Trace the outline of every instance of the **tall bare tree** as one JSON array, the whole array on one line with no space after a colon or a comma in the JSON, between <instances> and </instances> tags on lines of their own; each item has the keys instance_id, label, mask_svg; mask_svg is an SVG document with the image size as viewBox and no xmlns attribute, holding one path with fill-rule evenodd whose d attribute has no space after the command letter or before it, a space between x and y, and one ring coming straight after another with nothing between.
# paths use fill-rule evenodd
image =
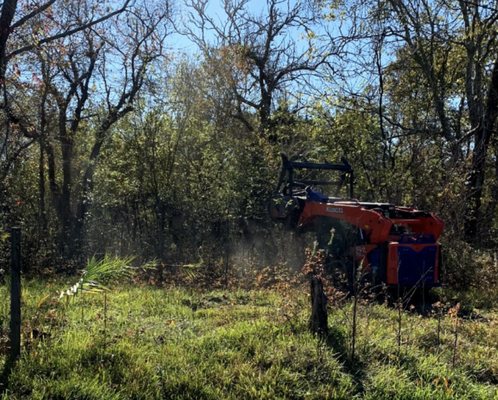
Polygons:
<instances>
[{"instance_id":1,"label":"tall bare tree","mask_svg":"<svg viewBox=\"0 0 498 400\"><path fill-rule=\"evenodd\" d=\"M72 7L58 0L34 1L5 0L0 5L0 87L1 94L0 105L0 117L3 124L1 146L2 161L1 182L3 182L16 158L28 147L33 143L37 133L37 128L33 122L28 116L27 110L14 106L13 101L18 95L20 90L25 90L28 82L21 76L26 59L36 50L46 45L59 41L96 26L120 14L129 6L130 0L125 0L114 9L105 8L99 5ZM69 7L72 12L54 13L54 8L59 6L59 11Z\"/></svg>"},{"instance_id":2,"label":"tall bare tree","mask_svg":"<svg viewBox=\"0 0 498 400\"><path fill-rule=\"evenodd\" d=\"M220 20L207 12L207 0L196 0L188 2L189 16L186 25L181 31L197 44L207 61L213 65L213 71L230 87L234 107L233 116L243 122L247 129L275 141L269 130L271 123L271 115L278 99L287 92L296 91L303 78L318 73L319 68L329 62L332 56L338 52L338 45L330 41L320 42L318 32L324 33L319 25L321 21L313 11L309 9L306 3L299 1L292 3L282 0L268 0L263 12L259 14L250 11L251 6L248 0L228 1L223 2L224 15ZM250 112L255 112L257 116L256 121L249 116Z\"/></svg>"}]
</instances>

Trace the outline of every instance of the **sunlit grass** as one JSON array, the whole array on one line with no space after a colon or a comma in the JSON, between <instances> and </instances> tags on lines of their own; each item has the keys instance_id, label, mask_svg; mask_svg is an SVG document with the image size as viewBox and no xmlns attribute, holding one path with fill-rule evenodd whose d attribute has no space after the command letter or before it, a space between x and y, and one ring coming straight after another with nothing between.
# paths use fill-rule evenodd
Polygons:
<instances>
[{"instance_id":1,"label":"sunlit grass","mask_svg":"<svg viewBox=\"0 0 498 400\"><path fill-rule=\"evenodd\" d=\"M403 315L402 347L399 352L396 343L396 311L381 305L360 305L356 358L355 362L348 361L351 304L330 309L331 338L326 342L321 342L307 332L309 302L305 294L291 289L285 293L270 290L258 291L220 291L202 292L179 288L162 289L149 287L125 286L107 293L106 329L104 329L103 294L95 293L78 297L69 303L57 301L59 290L67 286L64 282L28 282L23 287L23 356L11 374L7 391L1 399L339 399L363 398L436 399L491 399L497 396L498 372L497 314L489 313L482 320L462 322L457 362L452 366L452 324L444 318L439 347L435 339L436 319L407 313ZM1 317L5 319L8 309L2 301ZM6 295L6 288L0 288L0 297Z\"/></svg>"}]
</instances>

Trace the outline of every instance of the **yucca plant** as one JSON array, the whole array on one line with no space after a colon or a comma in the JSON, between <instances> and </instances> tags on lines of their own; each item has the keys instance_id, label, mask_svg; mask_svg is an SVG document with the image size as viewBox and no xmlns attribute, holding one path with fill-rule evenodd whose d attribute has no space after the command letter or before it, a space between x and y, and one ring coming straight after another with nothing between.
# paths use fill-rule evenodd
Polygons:
<instances>
[{"instance_id":1,"label":"yucca plant","mask_svg":"<svg viewBox=\"0 0 498 400\"><path fill-rule=\"evenodd\" d=\"M103 293L104 298L103 311L103 317L104 329L103 328L104 348L106 344L107 320L107 293L109 290L109 284L118 282L133 275L138 269L131 265L134 257L123 258L111 256L106 254L103 259L99 260L94 256L89 259L86 267L79 281L69 288L61 292L59 298L69 300L76 297L78 294L89 293ZM82 306L82 320L84 309ZM145 268L152 264L148 263Z\"/></svg>"},{"instance_id":2,"label":"yucca plant","mask_svg":"<svg viewBox=\"0 0 498 400\"><path fill-rule=\"evenodd\" d=\"M79 281L69 288L61 292L59 298L61 299L65 298L68 299L73 298L79 294L86 293L96 293L108 290L108 285L111 281L116 282L128 277L131 277L136 270L131 264L135 257L129 257L125 258L115 257L106 254L103 259L99 260L94 256L89 259L86 267Z\"/></svg>"}]
</instances>

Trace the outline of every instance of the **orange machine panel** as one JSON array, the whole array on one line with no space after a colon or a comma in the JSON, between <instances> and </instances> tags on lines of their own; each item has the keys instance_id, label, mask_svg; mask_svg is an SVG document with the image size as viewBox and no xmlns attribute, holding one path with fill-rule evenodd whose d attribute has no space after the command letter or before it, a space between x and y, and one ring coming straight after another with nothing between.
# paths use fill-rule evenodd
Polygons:
<instances>
[{"instance_id":1,"label":"orange machine panel","mask_svg":"<svg viewBox=\"0 0 498 400\"><path fill-rule=\"evenodd\" d=\"M388 238L392 226L392 222L375 211L366 209L359 205L334 203L307 202L299 219L299 227L303 227L310 223L318 216L328 217L349 223L363 230L367 235L369 239L369 243L375 244L385 242Z\"/></svg>"}]
</instances>

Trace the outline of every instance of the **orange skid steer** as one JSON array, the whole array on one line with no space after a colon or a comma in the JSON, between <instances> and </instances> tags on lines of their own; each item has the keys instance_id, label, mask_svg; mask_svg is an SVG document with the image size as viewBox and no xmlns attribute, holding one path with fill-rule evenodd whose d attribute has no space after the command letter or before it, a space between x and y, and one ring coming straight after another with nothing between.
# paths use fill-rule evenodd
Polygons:
<instances>
[{"instance_id":1,"label":"orange skid steer","mask_svg":"<svg viewBox=\"0 0 498 400\"><path fill-rule=\"evenodd\" d=\"M363 276L374 284L384 284L392 286L429 288L440 285L441 255L441 246L439 241L444 225L443 221L432 213L409 207L396 206L388 203L362 202L353 198L354 173L349 163L344 159L339 163L315 163L292 160L282 153L282 168L276 194L272 199L270 210L272 219L282 222L299 232L315 231L318 244L327 254L327 266L340 266L351 280L358 265ZM345 187L348 193L346 197L333 197L323 194L323 189L328 186L336 186L339 192ZM334 180L323 179L331 172L339 173L339 179Z\"/></svg>"}]
</instances>

